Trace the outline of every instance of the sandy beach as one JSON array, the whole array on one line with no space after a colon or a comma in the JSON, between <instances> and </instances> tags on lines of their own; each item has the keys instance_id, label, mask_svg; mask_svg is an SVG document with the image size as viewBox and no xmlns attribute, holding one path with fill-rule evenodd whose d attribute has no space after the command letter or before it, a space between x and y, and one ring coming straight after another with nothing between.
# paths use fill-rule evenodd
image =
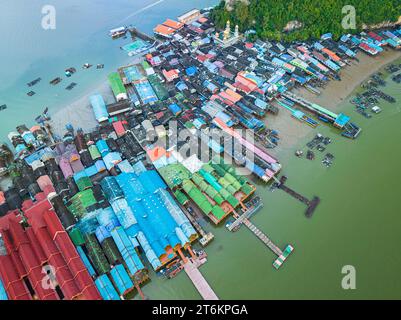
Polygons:
<instances>
[{"instance_id":1,"label":"sandy beach","mask_svg":"<svg viewBox=\"0 0 401 320\"><path fill-rule=\"evenodd\" d=\"M104 82L97 86L89 89L75 101L51 115L51 119L50 123L52 127L53 132L61 136L66 132L65 128L66 124L72 124L75 129L81 128L88 130L97 126L97 122L94 115L89 99L91 95L98 94L102 95L106 103L110 103L114 102L114 96L106 79Z\"/></svg>"},{"instance_id":2,"label":"sandy beach","mask_svg":"<svg viewBox=\"0 0 401 320\"><path fill-rule=\"evenodd\" d=\"M341 74L342 81L330 81L325 88L319 89L322 93L318 96L303 88L293 89L292 92L310 101L318 104L334 112L339 112L342 102L347 99L353 91L372 75L393 61L401 58L401 52L392 50L388 50L375 57L370 57L362 53L357 54L360 61L353 64L342 69ZM280 134L280 138L279 147L268 151L279 158L287 155L292 152L295 145L313 131L319 132L319 127L314 129L305 123L299 121L292 117L289 111L279 106L279 115L267 115L265 122L269 128L278 130Z\"/></svg>"},{"instance_id":3,"label":"sandy beach","mask_svg":"<svg viewBox=\"0 0 401 320\"><path fill-rule=\"evenodd\" d=\"M50 123L53 129L53 132L61 136L65 133L65 128L66 124L72 124L75 129L82 128L87 131L96 127L98 123L95 118L89 99L93 94L101 94L106 104L115 103L115 98L108 81L106 78L87 90L73 102L65 106L55 113L51 115L51 119ZM143 59L142 55L131 57L126 61L120 65L130 65L140 63Z\"/></svg>"}]
</instances>

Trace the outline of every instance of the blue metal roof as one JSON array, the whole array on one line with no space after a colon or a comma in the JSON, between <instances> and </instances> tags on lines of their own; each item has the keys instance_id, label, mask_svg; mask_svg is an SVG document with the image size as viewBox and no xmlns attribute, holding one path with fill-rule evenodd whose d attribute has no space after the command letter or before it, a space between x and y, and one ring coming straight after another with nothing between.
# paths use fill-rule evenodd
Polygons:
<instances>
[{"instance_id":1,"label":"blue metal roof","mask_svg":"<svg viewBox=\"0 0 401 320\"><path fill-rule=\"evenodd\" d=\"M335 122L338 126L343 127L350 121L350 117L342 113L340 114L339 114L335 121Z\"/></svg>"},{"instance_id":2,"label":"blue metal roof","mask_svg":"<svg viewBox=\"0 0 401 320\"><path fill-rule=\"evenodd\" d=\"M87 256L83 250L81 246L77 246L77 251L87 270L92 277L96 275L96 273Z\"/></svg>"},{"instance_id":3,"label":"blue metal roof","mask_svg":"<svg viewBox=\"0 0 401 320\"><path fill-rule=\"evenodd\" d=\"M134 287L134 285L123 265L119 264L121 265L116 265L111 271L110 273L118 290L121 295L125 294L126 292Z\"/></svg>"},{"instance_id":4,"label":"blue metal roof","mask_svg":"<svg viewBox=\"0 0 401 320\"><path fill-rule=\"evenodd\" d=\"M110 280L106 274L99 276L95 281L95 284L99 292L104 300L120 300L120 298L117 292L113 286Z\"/></svg>"},{"instance_id":5,"label":"blue metal roof","mask_svg":"<svg viewBox=\"0 0 401 320\"><path fill-rule=\"evenodd\" d=\"M8 300L8 297L3 284L2 280L0 278L0 300L5 301L3 300Z\"/></svg>"},{"instance_id":6,"label":"blue metal roof","mask_svg":"<svg viewBox=\"0 0 401 320\"><path fill-rule=\"evenodd\" d=\"M108 114L107 110L106 105L102 96L98 94L90 97L90 102L92 106L95 116L96 120L99 122L105 121L107 120L109 115Z\"/></svg>"}]
</instances>

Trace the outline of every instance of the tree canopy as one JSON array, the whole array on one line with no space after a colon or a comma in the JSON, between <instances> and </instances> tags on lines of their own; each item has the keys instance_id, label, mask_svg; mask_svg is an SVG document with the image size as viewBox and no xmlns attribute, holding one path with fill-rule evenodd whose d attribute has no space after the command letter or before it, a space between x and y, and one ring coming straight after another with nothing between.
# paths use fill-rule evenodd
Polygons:
<instances>
[{"instance_id":1,"label":"tree canopy","mask_svg":"<svg viewBox=\"0 0 401 320\"><path fill-rule=\"evenodd\" d=\"M223 0L211 13L211 17L218 27L223 28L229 19L233 25L238 24L241 31L252 29L256 31L257 36L273 40L282 40L286 41L303 40L311 38L319 38L323 33L332 32L335 39L345 33L352 33L359 32L363 24L370 25L374 25L387 21L396 22L401 14L401 0L249 0L249 5L239 0L234 4L232 10L228 11ZM346 14L342 12L343 7L348 5L355 7L356 19L356 29L343 29L342 22ZM282 32L289 21L298 21L303 24L303 28L288 32Z\"/></svg>"}]
</instances>

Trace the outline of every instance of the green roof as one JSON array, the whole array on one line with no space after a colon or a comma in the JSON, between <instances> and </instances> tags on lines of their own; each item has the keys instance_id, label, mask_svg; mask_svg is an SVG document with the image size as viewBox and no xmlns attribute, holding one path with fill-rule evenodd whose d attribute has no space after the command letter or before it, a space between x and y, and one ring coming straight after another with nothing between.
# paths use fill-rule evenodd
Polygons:
<instances>
[{"instance_id":1,"label":"green roof","mask_svg":"<svg viewBox=\"0 0 401 320\"><path fill-rule=\"evenodd\" d=\"M93 187L93 185L91 179L88 177L83 177L76 182L77 186L80 191L83 191L92 187ZM85 207L87 207L86 205Z\"/></svg>"},{"instance_id":2,"label":"green roof","mask_svg":"<svg viewBox=\"0 0 401 320\"><path fill-rule=\"evenodd\" d=\"M219 220L221 220L225 215L225 213L222 208L218 206L214 206L211 213Z\"/></svg>"},{"instance_id":3,"label":"green roof","mask_svg":"<svg viewBox=\"0 0 401 320\"><path fill-rule=\"evenodd\" d=\"M123 83L121 79L119 74L116 71L115 73L111 73L108 77L109 83L113 92L115 96L117 96L121 94L126 94L127 92Z\"/></svg>"},{"instance_id":4,"label":"green roof","mask_svg":"<svg viewBox=\"0 0 401 320\"><path fill-rule=\"evenodd\" d=\"M247 195L251 194L253 190L253 189L250 185L246 183L247 184L244 184L241 188L242 191Z\"/></svg>"},{"instance_id":5,"label":"green roof","mask_svg":"<svg viewBox=\"0 0 401 320\"><path fill-rule=\"evenodd\" d=\"M161 168L158 170L160 174L166 182L170 188L173 188L178 186L182 184L184 180L189 180L191 176L191 175L190 171L181 164L179 163L174 163L176 164L171 164Z\"/></svg>"},{"instance_id":6,"label":"green roof","mask_svg":"<svg viewBox=\"0 0 401 320\"><path fill-rule=\"evenodd\" d=\"M151 75L147 78L150 83L156 94L159 99L159 100L164 101L168 99L169 98L169 94L164 85L160 83L160 81L156 75Z\"/></svg>"},{"instance_id":7,"label":"green roof","mask_svg":"<svg viewBox=\"0 0 401 320\"><path fill-rule=\"evenodd\" d=\"M69 233L69 235L72 241L75 246L80 246L84 244L85 242L85 241L81 232L78 228L73 228Z\"/></svg>"},{"instance_id":8,"label":"green roof","mask_svg":"<svg viewBox=\"0 0 401 320\"><path fill-rule=\"evenodd\" d=\"M184 193L179 190L178 190L174 192L174 194L176 198L181 205L183 205L187 203L189 199L188 198Z\"/></svg>"},{"instance_id":9,"label":"green roof","mask_svg":"<svg viewBox=\"0 0 401 320\"><path fill-rule=\"evenodd\" d=\"M79 217L86 213L86 209L96 204L98 202L97 201L94 196L93 193L92 189L88 189L78 193L73 197L72 197L70 201L71 205L67 206L69 210L74 216Z\"/></svg>"},{"instance_id":10,"label":"green roof","mask_svg":"<svg viewBox=\"0 0 401 320\"><path fill-rule=\"evenodd\" d=\"M94 160L102 158L101 157L101 155L96 145L95 144L88 146L88 150L90 154L92 159Z\"/></svg>"},{"instance_id":11,"label":"green roof","mask_svg":"<svg viewBox=\"0 0 401 320\"><path fill-rule=\"evenodd\" d=\"M110 265L107 260L104 254L102 249L99 244L94 234L89 234L91 235L85 235L86 245L85 245L88 251L88 255L93 264L94 267L98 273L100 275L104 274L110 271Z\"/></svg>"},{"instance_id":12,"label":"green roof","mask_svg":"<svg viewBox=\"0 0 401 320\"><path fill-rule=\"evenodd\" d=\"M188 122L184 122L186 123L184 124L186 128L191 129L195 126L194 125L193 122L189 121L186 121Z\"/></svg>"}]
</instances>

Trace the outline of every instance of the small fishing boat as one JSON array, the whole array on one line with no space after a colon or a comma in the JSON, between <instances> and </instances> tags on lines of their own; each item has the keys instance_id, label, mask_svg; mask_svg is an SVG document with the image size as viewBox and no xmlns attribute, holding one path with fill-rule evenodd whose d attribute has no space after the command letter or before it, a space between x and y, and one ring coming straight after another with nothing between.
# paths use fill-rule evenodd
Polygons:
<instances>
[{"instance_id":1,"label":"small fishing boat","mask_svg":"<svg viewBox=\"0 0 401 320\"><path fill-rule=\"evenodd\" d=\"M71 77L76 71L76 69L71 67L72 68L69 68L65 70L65 74L67 77Z\"/></svg>"},{"instance_id":2,"label":"small fishing boat","mask_svg":"<svg viewBox=\"0 0 401 320\"><path fill-rule=\"evenodd\" d=\"M7 105L5 104L1 105L0 106L0 111L2 111L6 109L7 109Z\"/></svg>"},{"instance_id":3,"label":"small fishing boat","mask_svg":"<svg viewBox=\"0 0 401 320\"><path fill-rule=\"evenodd\" d=\"M302 157L303 153L303 151L301 150L297 150L295 153L296 156L298 157Z\"/></svg>"},{"instance_id":4,"label":"small fishing boat","mask_svg":"<svg viewBox=\"0 0 401 320\"><path fill-rule=\"evenodd\" d=\"M57 85L58 84L63 80L59 77L56 78L50 81L51 86L52 85Z\"/></svg>"},{"instance_id":5,"label":"small fishing boat","mask_svg":"<svg viewBox=\"0 0 401 320\"><path fill-rule=\"evenodd\" d=\"M83 65L83 69L88 69L92 67L92 65L88 63L86 63Z\"/></svg>"},{"instance_id":6,"label":"small fishing boat","mask_svg":"<svg viewBox=\"0 0 401 320\"><path fill-rule=\"evenodd\" d=\"M31 91L26 94L31 97L36 94L34 91Z\"/></svg>"},{"instance_id":7,"label":"small fishing boat","mask_svg":"<svg viewBox=\"0 0 401 320\"><path fill-rule=\"evenodd\" d=\"M65 90L71 90L78 84L74 82L73 82L65 88L67 89Z\"/></svg>"},{"instance_id":8,"label":"small fishing boat","mask_svg":"<svg viewBox=\"0 0 401 320\"><path fill-rule=\"evenodd\" d=\"M29 86L27 87L31 87L35 85L42 80L40 79L42 78L38 78L34 80L26 84Z\"/></svg>"}]
</instances>

